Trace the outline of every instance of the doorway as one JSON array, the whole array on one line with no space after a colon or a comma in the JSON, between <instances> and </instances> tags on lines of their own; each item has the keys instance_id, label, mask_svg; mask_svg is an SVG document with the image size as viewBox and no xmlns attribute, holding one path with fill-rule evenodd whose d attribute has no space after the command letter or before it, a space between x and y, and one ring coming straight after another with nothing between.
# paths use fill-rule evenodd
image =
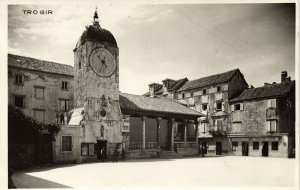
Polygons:
<instances>
[{"instance_id":1,"label":"doorway","mask_svg":"<svg viewBox=\"0 0 300 190\"><path fill-rule=\"evenodd\" d=\"M248 142L242 142L242 156L248 156L249 150L249 146Z\"/></svg>"},{"instance_id":2,"label":"doorway","mask_svg":"<svg viewBox=\"0 0 300 190\"><path fill-rule=\"evenodd\" d=\"M97 143L97 158L98 160L102 160L103 161L105 159L107 159L107 141L105 140L98 140Z\"/></svg>"},{"instance_id":3,"label":"doorway","mask_svg":"<svg viewBox=\"0 0 300 190\"><path fill-rule=\"evenodd\" d=\"M268 146L268 142L263 142L262 152L262 156L264 156L268 157L268 153L269 151Z\"/></svg>"},{"instance_id":4,"label":"doorway","mask_svg":"<svg viewBox=\"0 0 300 190\"><path fill-rule=\"evenodd\" d=\"M216 155L222 155L222 142L216 142Z\"/></svg>"},{"instance_id":5,"label":"doorway","mask_svg":"<svg viewBox=\"0 0 300 190\"><path fill-rule=\"evenodd\" d=\"M201 145L201 155L203 155L207 154L207 142L202 142Z\"/></svg>"}]
</instances>

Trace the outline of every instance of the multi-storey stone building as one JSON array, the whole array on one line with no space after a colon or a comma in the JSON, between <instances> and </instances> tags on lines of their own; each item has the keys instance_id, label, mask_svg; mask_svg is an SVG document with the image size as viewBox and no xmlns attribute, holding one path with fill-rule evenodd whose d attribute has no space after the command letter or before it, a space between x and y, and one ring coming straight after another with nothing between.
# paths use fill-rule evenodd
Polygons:
<instances>
[{"instance_id":1,"label":"multi-storey stone building","mask_svg":"<svg viewBox=\"0 0 300 190\"><path fill-rule=\"evenodd\" d=\"M167 97L175 99L187 106L205 115L200 118L197 136L199 148L202 155L228 155L265 156L284 157L293 156L293 151L295 147L295 91L294 82L291 82L286 72L282 72L282 82L279 84L267 84L263 87L255 88L252 87L248 88L248 85L239 69L234 70L190 81L186 79L179 83L174 80L168 79L173 82L171 86L176 84L178 89L169 93L164 80L162 85L155 83L149 84L149 92L144 95L161 97L167 94Z\"/></svg>"},{"instance_id":2,"label":"multi-storey stone building","mask_svg":"<svg viewBox=\"0 0 300 190\"><path fill-rule=\"evenodd\" d=\"M9 104L13 105L22 109L25 114L31 116L37 120L43 122L47 122L49 123L58 121L63 123L66 118L66 113L73 108L74 95L73 94L73 75L74 71L72 66L55 63L27 57L8 54L8 98Z\"/></svg>"},{"instance_id":3,"label":"multi-storey stone building","mask_svg":"<svg viewBox=\"0 0 300 190\"><path fill-rule=\"evenodd\" d=\"M289 76L287 78L287 72L282 72L281 79L281 83L277 84L270 84L266 83L264 87L252 88L243 91L241 95L234 99L230 100L231 110L231 123L228 136L230 138L232 149L234 155L253 156L291 157L294 156L295 140L295 81L291 81Z\"/></svg>"}]
</instances>

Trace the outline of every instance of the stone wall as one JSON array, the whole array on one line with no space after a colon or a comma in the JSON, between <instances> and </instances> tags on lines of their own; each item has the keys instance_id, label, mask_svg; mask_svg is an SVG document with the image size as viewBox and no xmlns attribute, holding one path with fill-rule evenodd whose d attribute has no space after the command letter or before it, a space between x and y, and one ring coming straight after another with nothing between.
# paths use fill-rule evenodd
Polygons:
<instances>
[{"instance_id":1,"label":"stone wall","mask_svg":"<svg viewBox=\"0 0 300 190\"><path fill-rule=\"evenodd\" d=\"M55 137L54 147L53 151L54 151L53 163L80 163L82 162L81 149L82 135L81 137L82 132L82 128L79 126L73 126L75 127L69 126L65 126L61 128L61 129ZM62 136L72 136L72 151L63 152L62 149Z\"/></svg>"},{"instance_id":2,"label":"stone wall","mask_svg":"<svg viewBox=\"0 0 300 190\"><path fill-rule=\"evenodd\" d=\"M268 142L268 156L271 157L282 157L287 158L288 156L288 142L289 140L287 135L283 135L280 137L254 137L234 138L230 138L231 142L238 142L238 146L236 150L237 151L232 151L232 155L238 156L242 156L242 142L247 142L249 146L248 147L249 153L248 151L248 156L259 157L263 156L262 155L263 142ZM272 150L272 142L278 142L278 150ZM259 144L259 149L254 150L253 147L253 142L258 142Z\"/></svg>"},{"instance_id":3,"label":"stone wall","mask_svg":"<svg viewBox=\"0 0 300 190\"><path fill-rule=\"evenodd\" d=\"M269 131L266 118L266 113L267 107L268 109L267 102L269 100L252 100L254 101L243 102L244 109L242 110L233 111L231 114L231 122L241 122L241 130L240 130L242 134L265 134ZM231 131L232 129L228 130Z\"/></svg>"}]
</instances>

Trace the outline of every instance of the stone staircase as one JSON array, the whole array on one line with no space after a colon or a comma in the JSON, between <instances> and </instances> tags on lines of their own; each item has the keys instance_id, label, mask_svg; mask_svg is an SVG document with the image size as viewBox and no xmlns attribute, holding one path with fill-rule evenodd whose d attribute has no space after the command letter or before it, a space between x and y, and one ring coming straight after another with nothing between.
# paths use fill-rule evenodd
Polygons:
<instances>
[{"instance_id":1,"label":"stone staircase","mask_svg":"<svg viewBox=\"0 0 300 190\"><path fill-rule=\"evenodd\" d=\"M185 157L173 151L169 151L163 150L160 152L159 158L168 159L174 159L183 158Z\"/></svg>"}]
</instances>

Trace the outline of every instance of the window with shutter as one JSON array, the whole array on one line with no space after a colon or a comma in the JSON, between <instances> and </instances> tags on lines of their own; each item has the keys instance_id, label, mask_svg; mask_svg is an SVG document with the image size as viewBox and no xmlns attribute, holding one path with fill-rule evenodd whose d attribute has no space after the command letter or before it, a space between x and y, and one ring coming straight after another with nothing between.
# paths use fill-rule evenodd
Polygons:
<instances>
[{"instance_id":1,"label":"window with shutter","mask_svg":"<svg viewBox=\"0 0 300 190\"><path fill-rule=\"evenodd\" d=\"M244 106L242 102L240 105L240 110L244 110Z\"/></svg>"},{"instance_id":2,"label":"window with shutter","mask_svg":"<svg viewBox=\"0 0 300 190\"><path fill-rule=\"evenodd\" d=\"M15 85L23 85L23 75L19 74L16 74L15 77Z\"/></svg>"},{"instance_id":3,"label":"window with shutter","mask_svg":"<svg viewBox=\"0 0 300 190\"><path fill-rule=\"evenodd\" d=\"M72 136L62 136L62 151L72 151Z\"/></svg>"},{"instance_id":4,"label":"window with shutter","mask_svg":"<svg viewBox=\"0 0 300 190\"><path fill-rule=\"evenodd\" d=\"M231 105L231 111L235 111L235 105L233 105L235 104Z\"/></svg>"},{"instance_id":5,"label":"window with shutter","mask_svg":"<svg viewBox=\"0 0 300 190\"><path fill-rule=\"evenodd\" d=\"M62 90L67 90L68 88L68 82L66 81L62 81L61 85L62 84L61 88L62 86Z\"/></svg>"},{"instance_id":6,"label":"window with shutter","mask_svg":"<svg viewBox=\"0 0 300 190\"><path fill-rule=\"evenodd\" d=\"M253 150L259 150L259 142L253 142Z\"/></svg>"},{"instance_id":7,"label":"window with shutter","mask_svg":"<svg viewBox=\"0 0 300 190\"><path fill-rule=\"evenodd\" d=\"M14 95L14 104L16 107L23 108L25 107L25 105L24 101L25 97L24 96L20 96L16 95L15 97Z\"/></svg>"},{"instance_id":8,"label":"window with shutter","mask_svg":"<svg viewBox=\"0 0 300 190\"><path fill-rule=\"evenodd\" d=\"M44 87L35 87L35 98L38 99L44 99Z\"/></svg>"},{"instance_id":9,"label":"window with shutter","mask_svg":"<svg viewBox=\"0 0 300 190\"><path fill-rule=\"evenodd\" d=\"M60 110L65 112L69 111L69 102L71 101L67 100L61 100L63 99L59 100L60 102Z\"/></svg>"},{"instance_id":10,"label":"window with shutter","mask_svg":"<svg viewBox=\"0 0 300 190\"><path fill-rule=\"evenodd\" d=\"M276 120L273 120L269 121L270 125L269 123L270 127L270 132L275 132L276 134L277 130L277 121Z\"/></svg>"}]
</instances>

